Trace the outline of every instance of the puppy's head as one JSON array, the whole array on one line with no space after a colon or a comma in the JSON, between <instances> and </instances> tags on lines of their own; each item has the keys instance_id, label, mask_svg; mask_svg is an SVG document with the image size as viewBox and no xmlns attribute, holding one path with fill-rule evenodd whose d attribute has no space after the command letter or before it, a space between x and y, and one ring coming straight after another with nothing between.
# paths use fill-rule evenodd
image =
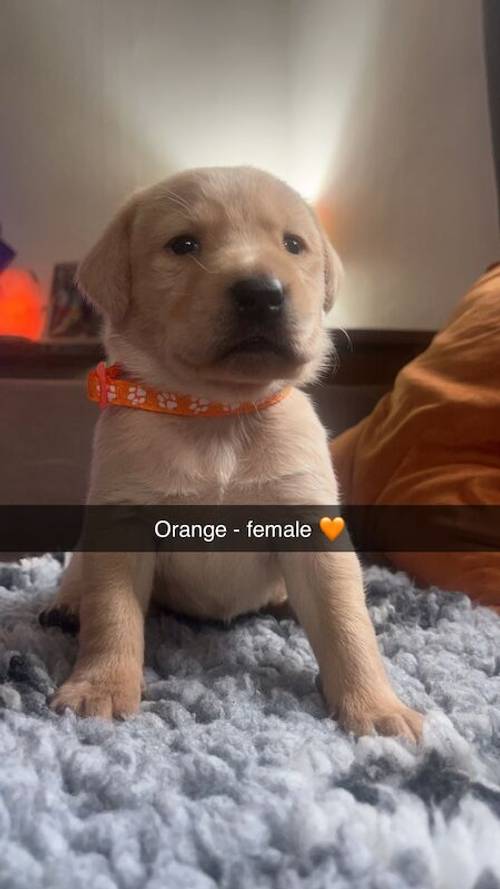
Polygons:
<instances>
[{"instance_id":1,"label":"puppy's head","mask_svg":"<svg viewBox=\"0 0 500 889\"><path fill-rule=\"evenodd\" d=\"M279 381L305 383L317 373L329 349L323 318L332 305L339 278L340 263L308 205L288 186L265 172L243 168L209 168L185 172L133 196L115 218L80 267L77 280L82 290L106 316L106 339L111 358L122 363L131 372L154 386L178 386L191 393L234 397L239 393L251 397Z\"/></svg>"}]
</instances>

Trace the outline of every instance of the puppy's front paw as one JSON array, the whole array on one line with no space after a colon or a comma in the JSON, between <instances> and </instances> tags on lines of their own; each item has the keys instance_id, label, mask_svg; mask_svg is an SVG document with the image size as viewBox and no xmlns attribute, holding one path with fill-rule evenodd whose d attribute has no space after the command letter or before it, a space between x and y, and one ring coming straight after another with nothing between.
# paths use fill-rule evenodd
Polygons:
<instances>
[{"instance_id":1,"label":"puppy's front paw","mask_svg":"<svg viewBox=\"0 0 500 889\"><path fill-rule=\"evenodd\" d=\"M49 705L56 713L61 714L68 708L74 711L77 715L85 717L122 718L133 714L139 709L141 694L141 685L140 676L131 680L129 677L113 676L105 676L99 677L92 674L88 679L83 676L71 678L60 687L50 700Z\"/></svg>"},{"instance_id":2,"label":"puppy's front paw","mask_svg":"<svg viewBox=\"0 0 500 889\"><path fill-rule=\"evenodd\" d=\"M395 695L391 696L378 702L369 703L357 700L355 696L347 696L342 702L337 710L339 722L346 731L351 731L358 735L364 735L376 733L386 736L402 736L417 743L421 738L424 718L422 714L404 705Z\"/></svg>"}]
</instances>

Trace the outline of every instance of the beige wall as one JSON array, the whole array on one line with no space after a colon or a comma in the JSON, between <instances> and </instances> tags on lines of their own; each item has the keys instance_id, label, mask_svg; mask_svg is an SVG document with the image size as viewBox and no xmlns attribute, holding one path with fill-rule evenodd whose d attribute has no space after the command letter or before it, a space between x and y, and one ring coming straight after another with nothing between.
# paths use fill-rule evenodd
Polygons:
<instances>
[{"instance_id":1,"label":"beige wall","mask_svg":"<svg viewBox=\"0 0 500 889\"><path fill-rule=\"evenodd\" d=\"M36 270L47 289L53 262L80 257L112 210L129 191L187 165L249 162L283 175L313 199L321 193L333 218L332 227L346 266L346 283L333 320L345 326L434 327L442 322L464 288L499 251L481 42L480 0L247 0L2 0L0 46L0 217L6 237L19 249L19 262Z\"/></svg>"},{"instance_id":2,"label":"beige wall","mask_svg":"<svg viewBox=\"0 0 500 889\"><path fill-rule=\"evenodd\" d=\"M0 139L2 158L0 181L0 217L6 238L19 249L19 261L37 271L47 288L54 261L79 258L115 207L134 187L150 184L175 170L195 165L251 162L279 172L288 155L287 0L31 0L3 0L0 18Z\"/></svg>"},{"instance_id":3,"label":"beige wall","mask_svg":"<svg viewBox=\"0 0 500 889\"><path fill-rule=\"evenodd\" d=\"M292 142L296 160L292 174L303 190L322 194L331 217L332 232L346 266L345 286L335 314L336 321L345 326L437 328L445 319L466 287L495 259L500 259L500 247L482 45L480 0L315 0L313 4L292 0L294 55L297 61L294 82Z\"/></svg>"}]
</instances>

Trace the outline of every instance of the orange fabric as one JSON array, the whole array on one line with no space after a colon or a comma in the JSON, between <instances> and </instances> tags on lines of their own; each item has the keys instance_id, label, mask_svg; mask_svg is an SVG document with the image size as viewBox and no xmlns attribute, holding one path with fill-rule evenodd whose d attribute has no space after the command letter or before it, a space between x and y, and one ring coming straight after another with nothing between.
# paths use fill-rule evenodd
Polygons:
<instances>
[{"instance_id":1,"label":"orange fabric","mask_svg":"<svg viewBox=\"0 0 500 889\"><path fill-rule=\"evenodd\" d=\"M484 274L461 302L446 328L436 336L428 349L399 372L392 392L381 399L370 416L332 442L332 453L345 502L350 504L447 505L487 504L500 506L500 264ZM393 564L408 571L421 583L438 585L446 589L463 591L484 604L500 607L500 552L414 553L386 553Z\"/></svg>"},{"instance_id":2,"label":"orange fabric","mask_svg":"<svg viewBox=\"0 0 500 889\"><path fill-rule=\"evenodd\" d=\"M87 380L87 393L90 400L98 402L102 409L111 406L118 406L178 416L219 417L237 414L249 414L268 408L284 399L292 389L286 388L258 402L241 402L230 404L209 401L203 398L154 389L143 385L140 381L121 378L122 369L117 363L107 368L103 361L97 367L89 372Z\"/></svg>"}]
</instances>

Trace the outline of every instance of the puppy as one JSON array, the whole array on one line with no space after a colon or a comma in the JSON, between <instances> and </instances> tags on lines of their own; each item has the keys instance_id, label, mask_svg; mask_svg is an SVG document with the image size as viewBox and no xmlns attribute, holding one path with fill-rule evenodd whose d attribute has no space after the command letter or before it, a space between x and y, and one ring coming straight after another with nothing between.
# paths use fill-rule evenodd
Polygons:
<instances>
[{"instance_id":1,"label":"puppy","mask_svg":"<svg viewBox=\"0 0 500 889\"><path fill-rule=\"evenodd\" d=\"M130 377L158 390L230 404L265 400L288 385L292 393L263 411L223 416L174 416L110 405L100 416L95 435L89 503L210 504L333 504L339 500L325 432L310 401L299 388L316 377L328 354L329 342L324 320L337 291L340 263L307 204L286 184L263 172L244 167L200 169L183 173L134 195L114 219L78 270L79 287L105 316L105 344L111 362L118 362ZM228 620L239 614L288 600L307 634L318 662L328 709L348 731L419 738L423 717L401 703L388 682L366 606L360 565L354 553L329 551L269 553L75 553L52 607L80 620L79 654L72 674L56 693L50 705L59 713L67 707L84 716L122 716L136 712L140 704L144 645L144 617L152 595L173 610L201 617Z\"/></svg>"}]
</instances>

